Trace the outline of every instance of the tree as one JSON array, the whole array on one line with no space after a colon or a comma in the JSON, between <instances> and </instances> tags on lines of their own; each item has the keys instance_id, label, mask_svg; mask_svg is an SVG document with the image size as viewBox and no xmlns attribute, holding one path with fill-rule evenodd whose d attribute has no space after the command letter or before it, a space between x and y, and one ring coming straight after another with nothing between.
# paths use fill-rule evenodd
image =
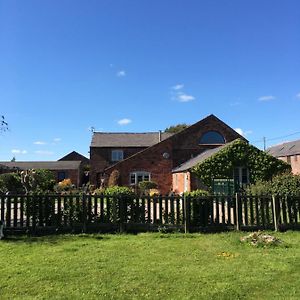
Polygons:
<instances>
[{"instance_id":1,"label":"tree","mask_svg":"<svg viewBox=\"0 0 300 300\"><path fill-rule=\"evenodd\" d=\"M0 132L3 131L7 131L8 129L8 124L5 120L5 118L2 114L0 121Z\"/></svg>"},{"instance_id":2,"label":"tree","mask_svg":"<svg viewBox=\"0 0 300 300\"><path fill-rule=\"evenodd\" d=\"M188 126L189 128L189 125L185 123L179 123L181 124L173 125L172 125L164 130L164 132L173 133L177 133L187 128Z\"/></svg>"}]
</instances>

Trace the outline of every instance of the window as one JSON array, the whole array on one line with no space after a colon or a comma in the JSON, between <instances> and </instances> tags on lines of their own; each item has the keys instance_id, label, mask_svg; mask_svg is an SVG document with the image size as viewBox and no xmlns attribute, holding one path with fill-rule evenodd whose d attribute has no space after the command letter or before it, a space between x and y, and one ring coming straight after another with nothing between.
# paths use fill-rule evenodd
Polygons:
<instances>
[{"instance_id":1,"label":"window","mask_svg":"<svg viewBox=\"0 0 300 300\"><path fill-rule=\"evenodd\" d=\"M297 155L294 156L294 161L296 162L298 159Z\"/></svg>"},{"instance_id":2,"label":"window","mask_svg":"<svg viewBox=\"0 0 300 300\"><path fill-rule=\"evenodd\" d=\"M58 180L59 182L67 178L67 172L63 171L59 171L58 174Z\"/></svg>"},{"instance_id":3,"label":"window","mask_svg":"<svg viewBox=\"0 0 300 300\"><path fill-rule=\"evenodd\" d=\"M132 185L136 185L140 182L145 181L150 181L150 174L149 172L145 172L141 171L142 172L134 172L130 173L130 184Z\"/></svg>"},{"instance_id":4,"label":"window","mask_svg":"<svg viewBox=\"0 0 300 300\"><path fill-rule=\"evenodd\" d=\"M123 160L123 150L112 150L112 161L115 162Z\"/></svg>"},{"instance_id":5,"label":"window","mask_svg":"<svg viewBox=\"0 0 300 300\"><path fill-rule=\"evenodd\" d=\"M291 156L287 156L287 163L290 164L291 164Z\"/></svg>"},{"instance_id":6,"label":"window","mask_svg":"<svg viewBox=\"0 0 300 300\"><path fill-rule=\"evenodd\" d=\"M233 175L234 177L234 181L237 185L242 186L249 184L249 170L247 168L243 167L238 167L234 169L234 173Z\"/></svg>"},{"instance_id":7,"label":"window","mask_svg":"<svg viewBox=\"0 0 300 300\"><path fill-rule=\"evenodd\" d=\"M202 135L200 139L199 144L223 144L225 143L225 139L224 138L219 132L215 131L208 131Z\"/></svg>"}]
</instances>

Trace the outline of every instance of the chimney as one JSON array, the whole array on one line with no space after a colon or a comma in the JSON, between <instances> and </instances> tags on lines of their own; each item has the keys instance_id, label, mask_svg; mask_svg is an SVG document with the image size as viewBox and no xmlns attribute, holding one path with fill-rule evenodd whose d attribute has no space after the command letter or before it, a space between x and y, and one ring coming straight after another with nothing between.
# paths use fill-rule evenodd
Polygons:
<instances>
[{"instance_id":1,"label":"chimney","mask_svg":"<svg viewBox=\"0 0 300 300\"><path fill-rule=\"evenodd\" d=\"M158 137L160 143L161 141L161 139L162 133L160 129L158 133L159 134Z\"/></svg>"}]
</instances>

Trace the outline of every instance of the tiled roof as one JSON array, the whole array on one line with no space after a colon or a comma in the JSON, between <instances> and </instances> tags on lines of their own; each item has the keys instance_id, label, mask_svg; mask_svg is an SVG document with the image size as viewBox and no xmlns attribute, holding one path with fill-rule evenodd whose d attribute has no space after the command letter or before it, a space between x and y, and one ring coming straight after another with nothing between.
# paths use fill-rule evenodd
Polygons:
<instances>
[{"instance_id":1,"label":"tiled roof","mask_svg":"<svg viewBox=\"0 0 300 300\"><path fill-rule=\"evenodd\" d=\"M275 157L291 156L292 155L300 154L300 140L296 140L296 141L289 142L274 146L267 149L267 152L271 155Z\"/></svg>"},{"instance_id":2,"label":"tiled roof","mask_svg":"<svg viewBox=\"0 0 300 300\"><path fill-rule=\"evenodd\" d=\"M81 154L75 151L73 151L69 153L63 157L58 160L59 161L80 161L89 162L89 159Z\"/></svg>"},{"instance_id":3,"label":"tiled roof","mask_svg":"<svg viewBox=\"0 0 300 300\"><path fill-rule=\"evenodd\" d=\"M92 138L91 147L149 147L159 142L160 134L161 136L161 141L162 141L174 134L170 133L161 133L157 132L141 133L115 133L95 132Z\"/></svg>"},{"instance_id":4,"label":"tiled roof","mask_svg":"<svg viewBox=\"0 0 300 300\"><path fill-rule=\"evenodd\" d=\"M6 167L11 168L15 168L23 170L34 169L38 169L59 170L65 170L78 169L82 161L29 161L23 162L19 161L21 162L0 162L0 165L4 165Z\"/></svg>"},{"instance_id":5,"label":"tiled roof","mask_svg":"<svg viewBox=\"0 0 300 300\"><path fill-rule=\"evenodd\" d=\"M194 157L177 167L172 170L173 173L183 172L188 170L200 163L204 161L206 159L210 157L228 145L229 144L226 144L219 147L207 150L203 152L195 157Z\"/></svg>"}]
</instances>

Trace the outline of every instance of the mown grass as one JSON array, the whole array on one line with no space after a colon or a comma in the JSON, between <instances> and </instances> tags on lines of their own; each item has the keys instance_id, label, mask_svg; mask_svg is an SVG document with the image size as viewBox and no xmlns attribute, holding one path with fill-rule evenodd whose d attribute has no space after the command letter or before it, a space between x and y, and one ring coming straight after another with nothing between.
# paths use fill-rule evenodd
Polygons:
<instances>
[{"instance_id":1,"label":"mown grass","mask_svg":"<svg viewBox=\"0 0 300 300\"><path fill-rule=\"evenodd\" d=\"M285 242L279 247L256 248L239 242L239 238L246 233L233 232L217 234L155 234L123 235L72 235L29 238L25 237L8 239L0 242L0 299L107 299L300 299L300 231L274 234Z\"/></svg>"}]
</instances>

